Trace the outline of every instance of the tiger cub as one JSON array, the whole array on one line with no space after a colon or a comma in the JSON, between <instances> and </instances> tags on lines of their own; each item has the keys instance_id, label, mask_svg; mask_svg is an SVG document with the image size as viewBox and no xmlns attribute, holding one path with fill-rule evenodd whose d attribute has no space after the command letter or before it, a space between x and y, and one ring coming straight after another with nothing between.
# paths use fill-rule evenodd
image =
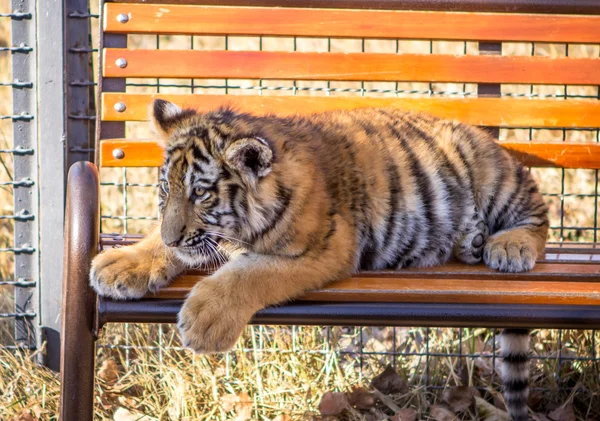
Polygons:
<instances>
[{"instance_id":1,"label":"tiger cub","mask_svg":"<svg viewBox=\"0 0 600 421\"><path fill-rule=\"evenodd\" d=\"M165 146L165 161L161 172L160 197L161 225L136 245L107 251L94 258L90 281L98 294L119 299L140 298L148 292L158 290L186 268L228 260L216 272L194 286L179 314L178 324L184 345L198 352L217 352L231 349L252 315L263 307L280 303L360 270L393 269L439 265L453 257L468 264L483 262L491 268L506 272L529 271L544 248L548 227L547 208L529 172L484 132L464 124L392 109L360 109L291 117L257 116L224 108L203 114L156 99L151 108L151 119ZM529 333L525 330L506 330L503 343L506 402L515 421L527 419Z\"/></svg>"}]
</instances>

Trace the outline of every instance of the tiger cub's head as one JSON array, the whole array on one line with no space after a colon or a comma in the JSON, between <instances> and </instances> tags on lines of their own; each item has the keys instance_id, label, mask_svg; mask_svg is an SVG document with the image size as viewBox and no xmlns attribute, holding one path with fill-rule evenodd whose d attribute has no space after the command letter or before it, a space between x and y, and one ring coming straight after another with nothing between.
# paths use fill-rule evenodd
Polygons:
<instances>
[{"instance_id":1,"label":"tiger cub's head","mask_svg":"<svg viewBox=\"0 0 600 421\"><path fill-rule=\"evenodd\" d=\"M238 113L226 108L202 114L192 110L183 110L174 104L157 98L150 107L151 120L163 143L165 154L165 161L161 170L160 185L161 236L165 245L170 246L181 260L192 265L199 264L218 253L223 241L244 246L260 221L251 212L269 212L269 208L261 209L262 203L268 203L271 195L277 193L272 172L275 161L274 146L262 135L257 117Z\"/></svg>"}]
</instances>

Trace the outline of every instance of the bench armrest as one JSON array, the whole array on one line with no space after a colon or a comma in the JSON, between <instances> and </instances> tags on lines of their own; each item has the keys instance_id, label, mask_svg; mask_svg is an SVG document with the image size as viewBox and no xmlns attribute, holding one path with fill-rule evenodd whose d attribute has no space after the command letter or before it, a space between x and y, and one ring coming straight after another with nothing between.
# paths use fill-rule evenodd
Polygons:
<instances>
[{"instance_id":1,"label":"bench armrest","mask_svg":"<svg viewBox=\"0 0 600 421\"><path fill-rule=\"evenodd\" d=\"M61 373L61 421L91 419L90 404L93 393L93 382L81 382L81 378L94 378L94 343L95 335L94 328L96 297L89 284L89 272L91 261L98 251L100 214L99 209L99 190L98 171L95 165L89 162L77 162L69 169L67 186L64 240L64 262L62 304ZM85 399L80 396L90 396L89 402ZM82 392L82 387L91 389Z\"/></svg>"}]
</instances>

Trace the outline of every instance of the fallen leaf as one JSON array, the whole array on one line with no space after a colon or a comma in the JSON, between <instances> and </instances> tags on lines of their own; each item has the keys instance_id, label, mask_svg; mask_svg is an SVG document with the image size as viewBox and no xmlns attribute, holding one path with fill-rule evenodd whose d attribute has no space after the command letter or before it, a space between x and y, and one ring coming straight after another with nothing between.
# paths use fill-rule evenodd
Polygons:
<instances>
[{"instance_id":1,"label":"fallen leaf","mask_svg":"<svg viewBox=\"0 0 600 421\"><path fill-rule=\"evenodd\" d=\"M399 407L391 397L383 393L376 389L374 389L373 393L376 398L395 413L400 411L402 408Z\"/></svg>"},{"instance_id":2,"label":"fallen leaf","mask_svg":"<svg viewBox=\"0 0 600 421\"><path fill-rule=\"evenodd\" d=\"M554 421L575 421L576 419L574 412L573 407L571 403L567 403L548 414L549 418Z\"/></svg>"},{"instance_id":3,"label":"fallen leaf","mask_svg":"<svg viewBox=\"0 0 600 421\"><path fill-rule=\"evenodd\" d=\"M379 419L380 419L378 415L370 412L367 412L369 413L364 414L364 420L367 421L379 421Z\"/></svg>"},{"instance_id":4,"label":"fallen leaf","mask_svg":"<svg viewBox=\"0 0 600 421\"><path fill-rule=\"evenodd\" d=\"M529 394L528 401L528 407L535 411L543 410L546 409L542 407L543 399L543 397L541 393L537 391L533 390L531 390Z\"/></svg>"},{"instance_id":5,"label":"fallen leaf","mask_svg":"<svg viewBox=\"0 0 600 421\"><path fill-rule=\"evenodd\" d=\"M442 401L448 404L451 409L456 412L463 412L465 411L474 404L474 399L476 396L480 396L480 394L475 388L462 386L458 386L445 390L442 396Z\"/></svg>"},{"instance_id":6,"label":"fallen leaf","mask_svg":"<svg viewBox=\"0 0 600 421\"><path fill-rule=\"evenodd\" d=\"M474 363L478 370L480 376L491 376L492 372L491 360L492 359L479 357L475 359Z\"/></svg>"},{"instance_id":7,"label":"fallen leaf","mask_svg":"<svg viewBox=\"0 0 600 421\"><path fill-rule=\"evenodd\" d=\"M497 408L483 399L479 397L475 397L475 403L479 416L482 421L510 421L511 419L507 412L501 410Z\"/></svg>"},{"instance_id":8,"label":"fallen leaf","mask_svg":"<svg viewBox=\"0 0 600 421\"><path fill-rule=\"evenodd\" d=\"M220 402L223 409L225 412L235 411L236 415L236 420L240 421L244 421L251 418L252 408L253 403L249 396L247 392L243 391L239 395L233 394L228 394L224 395L220 398Z\"/></svg>"},{"instance_id":9,"label":"fallen leaf","mask_svg":"<svg viewBox=\"0 0 600 421\"><path fill-rule=\"evenodd\" d=\"M376 404L376 400L372 393L363 387L355 387L349 395L348 398L349 404L356 408L360 410L369 410Z\"/></svg>"},{"instance_id":10,"label":"fallen leaf","mask_svg":"<svg viewBox=\"0 0 600 421\"><path fill-rule=\"evenodd\" d=\"M22 410L20 414L16 415L13 419L13 421L35 421L35 420L28 410Z\"/></svg>"},{"instance_id":11,"label":"fallen leaf","mask_svg":"<svg viewBox=\"0 0 600 421\"><path fill-rule=\"evenodd\" d=\"M403 393L403 394L408 392L408 387L403 379L392 367L388 365L383 372L374 378L371 383L371 386L385 394L392 394Z\"/></svg>"},{"instance_id":12,"label":"fallen leaf","mask_svg":"<svg viewBox=\"0 0 600 421\"><path fill-rule=\"evenodd\" d=\"M138 407L138 402L135 398L127 396L118 396L117 400L123 407L130 408L134 408L134 409Z\"/></svg>"},{"instance_id":13,"label":"fallen leaf","mask_svg":"<svg viewBox=\"0 0 600 421\"><path fill-rule=\"evenodd\" d=\"M532 414L531 416L534 421L552 421L544 415L539 413L535 413L537 414Z\"/></svg>"},{"instance_id":14,"label":"fallen leaf","mask_svg":"<svg viewBox=\"0 0 600 421\"><path fill-rule=\"evenodd\" d=\"M322 415L337 415L341 413L344 409L348 407L349 403L345 394L340 392L326 392L323 396L319 405L319 410Z\"/></svg>"},{"instance_id":15,"label":"fallen leaf","mask_svg":"<svg viewBox=\"0 0 600 421\"><path fill-rule=\"evenodd\" d=\"M38 419L42 418L43 410L40 406L39 404L35 404L31 409L31 411Z\"/></svg>"},{"instance_id":16,"label":"fallen leaf","mask_svg":"<svg viewBox=\"0 0 600 421\"><path fill-rule=\"evenodd\" d=\"M113 359L108 359L103 361L100 368L98 372L98 378L107 383L111 384L115 383L118 377L118 367L116 363Z\"/></svg>"},{"instance_id":17,"label":"fallen leaf","mask_svg":"<svg viewBox=\"0 0 600 421\"><path fill-rule=\"evenodd\" d=\"M229 412L233 410L235 405L239 400L238 396L234 394L228 394L221 397L220 402L222 407L225 412Z\"/></svg>"},{"instance_id":18,"label":"fallen leaf","mask_svg":"<svg viewBox=\"0 0 600 421\"><path fill-rule=\"evenodd\" d=\"M289 415L285 414L281 414L274 418L272 421L292 421L291 417Z\"/></svg>"},{"instance_id":19,"label":"fallen leaf","mask_svg":"<svg viewBox=\"0 0 600 421\"><path fill-rule=\"evenodd\" d=\"M459 419L456 414L446 407L441 405L435 405L431 408L430 415L437 421L454 421Z\"/></svg>"},{"instance_id":20,"label":"fallen leaf","mask_svg":"<svg viewBox=\"0 0 600 421\"><path fill-rule=\"evenodd\" d=\"M384 420L388 418L388 416L379 410L374 409L364 415L366 421L377 421Z\"/></svg>"},{"instance_id":21,"label":"fallen leaf","mask_svg":"<svg viewBox=\"0 0 600 421\"><path fill-rule=\"evenodd\" d=\"M236 403L234 407L236 414L236 421L245 421L251 418L252 414L252 409L253 403L249 396L247 392L243 391L238 396L239 400Z\"/></svg>"},{"instance_id":22,"label":"fallen leaf","mask_svg":"<svg viewBox=\"0 0 600 421\"><path fill-rule=\"evenodd\" d=\"M493 400L494 406L503 411L507 412L507 410L502 394L497 392L491 392Z\"/></svg>"},{"instance_id":23,"label":"fallen leaf","mask_svg":"<svg viewBox=\"0 0 600 421\"><path fill-rule=\"evenodd\" d=\"M113 421L149 421L152 419L143 414L137 412L133 412L123 407L118 407L113 416Z\"/></svg>"},{"instance_id":24,"label":"fallen leaf","mask_svg":"<svg viewBox=\"0 0 600 421\"><path fill-rule=\"evenodd\" d=\"M414 409L410 408L404 408L397 412L397 413L388 419L391 421L416 421L416 417L417 413Z\"/></svg>"}]
</instances>

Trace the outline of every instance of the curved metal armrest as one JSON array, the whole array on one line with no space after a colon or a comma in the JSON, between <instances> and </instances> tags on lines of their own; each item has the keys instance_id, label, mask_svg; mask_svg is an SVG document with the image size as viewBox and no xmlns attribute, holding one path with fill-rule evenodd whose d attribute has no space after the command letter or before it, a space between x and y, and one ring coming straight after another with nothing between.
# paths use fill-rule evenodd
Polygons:
<instances>
[{"instance_id":1,"label":"curved metal armrest","mask_svg":"<svg viewBox=\"0 0 600 421\"><path fill-rule=\"evenodd\" d=\"M94 341L95 295L89 284L89 271L91 261L98 251L100 214L99 209L99 190L98 171L95 165L89 162L77 162L70 168L67 187L64 241L64 263L63 286L61 356L61 393L60 416L61 421L70 421L92 419L93 381L82 381L82 379L94 379Z\"/></svg>"}]
</instances>

